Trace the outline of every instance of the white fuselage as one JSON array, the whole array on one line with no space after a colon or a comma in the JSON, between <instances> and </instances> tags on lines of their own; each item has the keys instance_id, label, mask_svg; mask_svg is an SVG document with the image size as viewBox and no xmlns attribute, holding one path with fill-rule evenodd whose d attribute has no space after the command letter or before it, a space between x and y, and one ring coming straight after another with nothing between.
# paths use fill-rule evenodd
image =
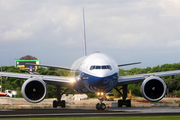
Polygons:
<instances>
[{"instance_id":1,"label":"white fuselage","mask_svg":"<svg viewBox=\"0 0 180 120\"><path fill-rule=\"evenodd\" d=\"M118 65L117 64L115 60L108 56L104 54L100 53L94 53L90 55L83 57L79 59L74 62L71 68L71 75L75 76L76 83L75 84L75 90L79 92L92 92L94 93L99 91L108 92L116 85L118 79L119 73Z\"/></svg>"}]
</instances>

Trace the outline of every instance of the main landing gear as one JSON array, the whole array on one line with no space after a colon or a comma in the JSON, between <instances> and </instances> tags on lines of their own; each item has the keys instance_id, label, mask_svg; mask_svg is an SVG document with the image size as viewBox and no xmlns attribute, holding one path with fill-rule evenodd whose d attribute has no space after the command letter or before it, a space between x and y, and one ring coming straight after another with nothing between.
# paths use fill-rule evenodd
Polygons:
<instances>
[{"instance_id":1,"label":"main landing gear","mask_svg":"<svg viewBox=\"0 0 180 120\"><path fill-rule=\"evenodd\" d=\"M65 90L61 88L61 86L56 86L57 87L57 101L55 100L53 101L53 108L57 108L57 106L61 106L62 108L65 108L66 105L65 105L65 100L61 100L62 95L68 90L68 88L66 89ZM63 90L64 90L64 91ZM63 92L62 92L63 91Z\"/></svg>"},{"instance_id":2,"label":"main landing gear","mask_svg":"<svg viewBox=\"0 0 180 120\"><path fill-rule=\"evenodd\" d=\"M99 99L99 103L96 104L96 109L99 110L105 110L106 106L103 102L102 104L103 99L104 98L100 96L98 99Z\"/></svg>"},{"instance_id":3,"label":"main landing gear","mask_svg":"<svg viewBox=\"0 0 180 120\"><path fill-rule=\"evenodd\" d=\"M120 92L120 89L116 88L115 89L121 94L123 99L122 100L118 100L118 107L123 107L121 106L126 105L126 107L131 107L131 99L126 100L127 96L127 85L123 85L125 86L121 86L123 87L121 88L123 93Z\"/></svg>"}]
</instances>

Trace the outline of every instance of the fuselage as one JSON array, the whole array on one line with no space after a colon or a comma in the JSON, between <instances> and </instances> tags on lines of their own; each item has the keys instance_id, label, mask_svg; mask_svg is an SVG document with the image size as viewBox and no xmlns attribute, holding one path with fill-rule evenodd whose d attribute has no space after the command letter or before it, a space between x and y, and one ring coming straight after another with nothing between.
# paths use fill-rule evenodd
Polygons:
<instances>
[{"instance_id":1,"label":"fuselage","mask_svg":"<svg viewBox=\"0 0 180 120\"><path fill-rule=\"evenodd\" d=\"M88 56L85 56L79 59L74 62L71 68L71 75L75 77L75 81L74 88L77 92L88 93L105 92L109 92L116 84L118 79L119 73L118 65L117 64L115 60L108 56L104 54L100 53L94 53Z\"/></svg>"}]
</instances>

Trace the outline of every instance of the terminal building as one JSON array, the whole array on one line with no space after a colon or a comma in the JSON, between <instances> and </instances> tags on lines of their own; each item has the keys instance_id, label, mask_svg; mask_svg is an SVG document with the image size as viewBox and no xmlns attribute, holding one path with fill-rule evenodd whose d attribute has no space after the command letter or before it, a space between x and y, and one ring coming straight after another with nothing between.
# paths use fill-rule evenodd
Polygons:
<instances>
[{"instance_id":1,"label":"terminal building","mask_svg":"<svg viewBox=\"0 0 180 120\"><path fill-rule=\"evenodd\" d=\"M37 68L38 70L39 66L34 66L26 64L26 63L39 64L40 64L40 60L37 59L37 58L30 55L26 55L26 56L20 58L20 60L15 60L15 67L19 67L20 69L24 69L29 71L31 73L37 73Z\"/></svg>"}]
</instances>

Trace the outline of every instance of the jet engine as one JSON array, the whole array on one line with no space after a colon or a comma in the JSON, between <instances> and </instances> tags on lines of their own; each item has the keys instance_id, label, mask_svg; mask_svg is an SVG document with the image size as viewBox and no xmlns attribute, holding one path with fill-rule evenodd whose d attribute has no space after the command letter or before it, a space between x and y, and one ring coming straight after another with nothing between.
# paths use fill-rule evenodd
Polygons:
<instances>
[{"instance_id":1,"label":"jet engine","mask_svg":"<svg viewBox=\"0 0 180 120\"><path fill-rule=\"evenodd\" d=\"M160 78L156 76L151 76L147 78L142 82L141 88L141 92L145 99L146 99L153 102L158 101L162 99L166 93L166 89L167 89L165 82Z\"/></svg>"},{"instance_id":2,"label":"jet engine","mask_svg":"<svg viewBox=\"0 0 180 120\"><path fill-rule=\"evenodd\" d=\"M30 78L26 80L23 84L21 90L23 96L28 102L35 103L41 102L45 97L47 92L47 89L46 84L42 79L38 78Z\"/></svg>"}]
</instances>

